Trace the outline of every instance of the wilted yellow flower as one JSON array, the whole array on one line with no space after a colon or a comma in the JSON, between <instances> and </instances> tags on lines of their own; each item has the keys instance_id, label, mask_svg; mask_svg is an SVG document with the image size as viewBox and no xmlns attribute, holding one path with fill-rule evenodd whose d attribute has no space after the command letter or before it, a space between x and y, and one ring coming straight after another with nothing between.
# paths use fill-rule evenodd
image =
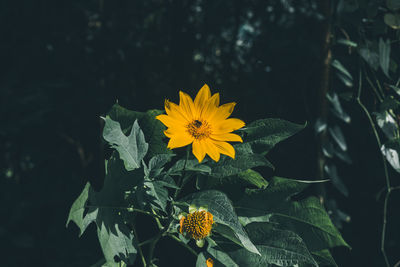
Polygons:
<instances>
[{"instance_id":1,"label":"wilted yellow flower","mask_svg":"<svg viewBox=\"0 0 400 267\"><path fill-rule=\"evenodd\" d=\"M229 141L243 142L240 136L230 132L242 128L245 124L242 120L234 118L227 118L232 114L236 102L229 103L219 106L219 93L211 94L209 87L205 84L199 91L194 101L190 96L181 91L179 92L180 100L179 106L167 100L165 102L165 108L167 115L163 114L155 117L168 127L164 132L166 136L170 138L168 145L170 149L186 146L192 143L192 152L200 163L207 153L214 161L218 162L220 158L220 153L235 158L235 151L232 145L226 142Z\"/></svg>"},{"instance_id":2,"label":"wilted yellow flower","mask_svg":"<svg viewBox=\"0 0 400 267\"><path fill-rule=\"evenodd\" d=\"M213 267L214 261L210 258L209 257L206 261L207 267Z\"/></svg>"},{"instance_id":3,"label":"wilted yellow flower","mask_svg":"<svg viewBox=\"0 0 400 267\"><path fill-rule=\"evenodd\" d=\"M211 233L212 226L214 222L213 220L213 216L210 212L201 209L190 212L186 217L182 216L180 220L180 232L181 234L185 233L189 237L201 242L197 242L198 246L202 246L203 242L201 241Z\"/></svg>"}]
</instances>

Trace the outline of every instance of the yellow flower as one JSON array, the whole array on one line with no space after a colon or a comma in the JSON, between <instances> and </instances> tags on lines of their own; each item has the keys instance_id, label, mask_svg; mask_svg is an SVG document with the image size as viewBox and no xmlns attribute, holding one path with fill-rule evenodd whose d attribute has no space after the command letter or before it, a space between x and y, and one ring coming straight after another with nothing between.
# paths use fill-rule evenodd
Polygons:
<instances>
[{"instance_id":1,"label":"yellow flower","mask_svg":"<svg viewBox=\"0 0 400 267\"><path fill-rule=\"evenodd\" d=\"M213 215L209 212L203 209L199 209L191 212L185 217L183 215L180 219L180 232L181 234L185 233L188 237L195 239L198 246L202 246L204 243L204 238L208 236L211 232L212 226L214 222L213 219Z\"/></svg>"},{"instance_id":2,"label":"yellow flower","mask_svg":"<svg viewBox=\"0 0 400 267\"><path fill-rule=\"evenodd\" d=\"M219 106L219 93L211 94L209 87L205 84L199 91L194 101L190 96L181 91L179 92L180 100L179 105L166 100L165 105L166 114L158 115L156 118L169 128L163 132L169 139L168 148L172 149L192 144L192 152L200 163L207 153L214 161L218 162L220 158L220 153L235 158L235 151L232 145L226 141L243 142L242 138L238 135L231 133L233 131L242 128L245 124L242 120L234 118L227 118L232 114L236 102L229 103Z\"/></svg>"},{"instance_id":3,"label":"yellow flower","mask_svg":"<svg viewBox=\"0 0 400 267\"><path fill-rule=\"evenodd\" d=\"M210 258L209 257L206 261L206 263L207 267L213 267L214 261Z\"/></svg>"}]
</instances>

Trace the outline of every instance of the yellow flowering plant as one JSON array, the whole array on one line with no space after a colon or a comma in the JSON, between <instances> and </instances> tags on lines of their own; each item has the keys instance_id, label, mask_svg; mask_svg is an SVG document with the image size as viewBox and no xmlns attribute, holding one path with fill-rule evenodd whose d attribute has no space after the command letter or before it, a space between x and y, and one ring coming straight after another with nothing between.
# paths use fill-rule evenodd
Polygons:
<instances>
[{"instance_id":1,"label":"yellow flowering plant","mask_svg":"<svg viewBox=\"0 0 400 267\"><path fill-rule=\"evenodd\" d=\"M185 262L181 266L301 266L336 265L328 249L337 246L348 246L330 220L324 208L315 196L292 199L292 196L300 193L313 183L279 177L263 177L263 168L274 168L265 156L278 143L298 132L305 126L278 119L261 119L247 124L239 118L230 118L236 103L220 104L220 93L212 93L208 86L204 84L193 100L187 93L179 92L179 105L165 99L165 111L151 110L144 112L131 111L115 104L104 118L103 137L106 145L114 149L111 155L105 162L106 176L102 190L97 193L89 183L72 205L67 222L73 221L79 228L81 235L92 222L96 225L98 238L105 258L99 261L106 266L157 266L157 243L165 237L178 245L169 247L172 252L183 247L193 254L192 262ZM142 228L147 216L153 220L156 228ZM145 232L153 233L153 237L143 240Z\"/></svg>"}]
</instances>

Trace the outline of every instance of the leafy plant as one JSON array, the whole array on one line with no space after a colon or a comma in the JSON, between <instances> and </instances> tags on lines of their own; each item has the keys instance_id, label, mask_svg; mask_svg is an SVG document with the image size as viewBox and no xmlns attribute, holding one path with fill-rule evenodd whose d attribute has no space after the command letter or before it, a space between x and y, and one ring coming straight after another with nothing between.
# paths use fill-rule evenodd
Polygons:
<instances>
[{"instance_id":1,"label":"leafy plant","mask_svg":"<svg viewBox=\"0 0 400 267\"><path fill-rule=\"evenodd\" d=\"M348 246L330 220L328 215L318 199L312 196L302 198L298 195L312 183L277 177L267 179L251 168L274 168L265 156L272 147L306 127L278 119L265 119L256 121L237 131L244 143L233 145L235 154L222 155L217 160L211 161L191 154L188 147L186 155L173 154L163 141L164 126L156 118L162 111L153 110L144 113L131 111L115 104L104 119L103 138L114 150L106 163L106 176L102 190L98 193L88 183L71 207L67 223L73 221L80 229L81 236L92 222L96 225L99 242L104 254L104 260L98 261L101 266L122 266L131 265L156 266L157 262L155 255L158 241L165 237L171 238L197 256L196 266L299 266L309 266L336 265L328 249L337 246ZM158 227L156 235L148 240L139 240L138 234L144 230L138 228L139 213L151 217ZM240 194L233 199L228 197L235 186ZM196 130L202 125L195 121Z\"/></svg>"}]
</instances>

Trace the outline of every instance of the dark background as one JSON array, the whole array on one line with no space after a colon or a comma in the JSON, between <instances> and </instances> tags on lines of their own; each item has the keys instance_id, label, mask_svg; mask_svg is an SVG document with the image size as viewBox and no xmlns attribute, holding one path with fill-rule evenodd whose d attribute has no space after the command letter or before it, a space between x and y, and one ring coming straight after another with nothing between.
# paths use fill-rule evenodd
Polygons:
<instances>
[{"instance_id":1,"label":"dark background","mask_svg":"<svg viewBox=\"0 0 400 267\"><path fill-rule=\"evenodd\" d=\"M193 96L206 82L213 92L220 92L222 103L234 101L238 103L233 115L247 122L266 117L277 117L298 123L308 122L308 128L276 147L268 156L276 168L274 175L291 178L311 180L319 177L316 168L318 144L313 125L319 115L320 97L321 29L324 19L319 6L313 0L229 1L216 0L174 1L110 1L102 0L80 1L0 1L0 204L0 249L4 266L91 266L103 256L92 225L80 239L76 225L65 226L70 206L88 180L97 188L101 188L103 178L100 117L117 101L123 106L133 110L162 109L165 97L178 103L178 91L182 90ZM328 198L336 201L337 207L352 219L340 228L345 240L352 246L352 250L341 248L332 249L338 266L384 266L380 248L383 197L377 193L384 188L383 170L378 147L364 113L351 100L342 104L352 118L351 124L340 124L346 137L352 164L336 163L341 176L350 193L346 198L329 183L325 187ZM399 261L399 217L396 211L399 195L395 191L389 203L388 232L386 244L389 259L392 263ZM176 257L174 266L189 266L189 262L194 262L189 253L178 247L172 252L169 241L160 242L156 255L160 260L159 266L170 266L166 263ZM365 102L373 108L373 99L370 93L364 93ZM334 53L345 56L345 51L338 49ZM397 179L399 175L390 170L391 176ZM348 58L346 62L356 64L355 60Z\"/></svg>"}]
</instances>

